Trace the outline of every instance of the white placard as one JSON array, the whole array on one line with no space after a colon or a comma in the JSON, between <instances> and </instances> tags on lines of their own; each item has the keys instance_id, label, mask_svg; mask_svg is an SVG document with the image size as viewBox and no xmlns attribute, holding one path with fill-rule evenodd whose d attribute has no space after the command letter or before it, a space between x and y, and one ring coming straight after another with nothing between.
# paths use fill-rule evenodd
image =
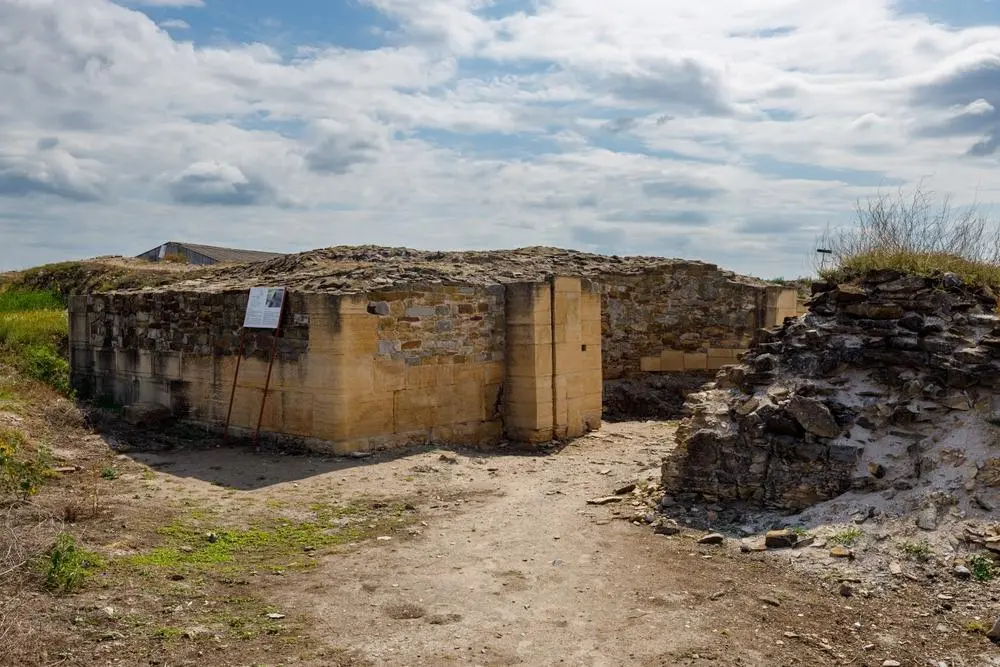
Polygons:
<instances>
[{"instance_id":1,"label":"white placard","mask_svg":"<svg viewBox=\"0 0 1000 667\"><path fill-rule=\"evenodd\" d=\"M244 328L277 329L280 325L283 302L285 297L285 287L251 287L245 315Z\"/></svg>"}]
</instances>

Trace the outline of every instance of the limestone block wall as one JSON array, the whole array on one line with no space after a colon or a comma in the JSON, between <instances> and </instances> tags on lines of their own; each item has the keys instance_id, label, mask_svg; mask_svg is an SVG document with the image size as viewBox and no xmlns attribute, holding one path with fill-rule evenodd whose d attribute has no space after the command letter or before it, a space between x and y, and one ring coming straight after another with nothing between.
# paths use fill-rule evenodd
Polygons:
<instances>
[{"instance_id":1,"label":"limestone block wall","mask_svg":"<svg viewBox=\"0 0 1000 667\"><path fill-rule=\"evenodd\" d=\"M602 377L600 303L599 293L590 282L576 278L556 278L549 283L526 283L507 286L507 364L506 431L510 438L525 442L543 442L555 438L576 437L599 426L602 412Z\"/></svg>"},{"instance_id":2,"label":"limestone block wall","mask_svg":"<svg viewBox=\"0 0 1000 667\"><path fill-rule=\"evenodd\" d=\"M504 286L485 287L428 285L346 296L315 293L290 293L284 335L277 339L277 352L262 421L262 431L302 439L315 448L341 452L423 443L492 444L506 437L524 436L529 443L579 433L600 423L600 356L599 301L593 292L584 297L579 280L541 285L549 306L549 345L560 364L538 369L549 379L549 421L529 433L509 411L528 401L508 367L508 314L522 318L517 306L510 306ZM107 396L119 404L152 403L167 406L178 416L215 427L225 422L238 357L239 333L248 293L242 291L226 293L166 292L144 294L122 293L74 297L70 300L72 380L82 396ZM273 336L270 332L248 332L230 420L234 430L253 430L260 410ZM584 351L582 315L587 315L590 346Z\"/></svg>"},{"instance_id":3,"label":"limestone block wall","mask_svg":"<svg viewBox=\"0 0 1000 667\"><path fill-rule=\"evenodd\" d=\"M785 317L796 315L796 292L793 288L736 280L733 275L709 264L693 262L672 265L638 274L602 274L598 279L601 284L604 380L613 380L649 372L672 372L713 370L732 363L747 349L756 330L780 324Z\"/></svg>"}]
</instances>

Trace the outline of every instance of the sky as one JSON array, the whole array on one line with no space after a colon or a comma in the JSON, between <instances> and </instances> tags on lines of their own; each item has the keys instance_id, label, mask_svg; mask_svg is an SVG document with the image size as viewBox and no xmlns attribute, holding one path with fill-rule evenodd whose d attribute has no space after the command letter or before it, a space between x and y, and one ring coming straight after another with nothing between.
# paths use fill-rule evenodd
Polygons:
<instances>
[{"instance_id":1,"label":"sky","mask_svg":"<svg viewBox=\"0 0 1000 667\"><path fill-rule=\"evenodd\" d=\"M334 245L367 243L439 250L551 245L612 254L647 254L706 260L735 271L771 278L809 274L818 236L829 226L850 225L855 204L876 193L921 187L963 205L975 201L987 212L1000 211L1000 4L997 0L591 0L63 0L0 0L0 271L95 255L134 255L169 240L289 252Z\"/></svg>"}]
</instances>

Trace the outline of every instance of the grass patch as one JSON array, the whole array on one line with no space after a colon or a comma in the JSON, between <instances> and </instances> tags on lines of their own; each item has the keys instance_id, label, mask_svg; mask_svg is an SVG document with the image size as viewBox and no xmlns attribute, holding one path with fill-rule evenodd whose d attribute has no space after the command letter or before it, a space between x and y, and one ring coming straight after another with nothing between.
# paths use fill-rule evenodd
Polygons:
<instances>
[{"instance_id":1,"label":"grass patch","mask_svg":"<svg viewBox=\"0 0 1000 667\"><path fill-rule=\"evenodd\" d=\"M169 641L178 639L182 637L184 633L182 629L174 627L159 627L153 632L153 636L158 639Z\"/></svg>"},{"instance_id":2,"label":"grass patch","mask_svg":"<svg viewBox=\"0 0 1000 667\"><path fill-rule=\"evenodd\" d=\"M399 525L405 521L403 505L387 507L373 513L371 509L359 506L338 506L316 504L310 507L313 518L302 521L268 517L254 520L246 527L219 527L216 518L198 509L157 530L164 544L145 553L120 559L123 565L149 571L162 571L172 574L214 574L235 576L244 571L260 568L281 569L307 568L315 564L308 554L316 550L363 540L382 530Z\"/></svg>"},{"instance_id":3,"label":"grass patch","mask_svg":"<svg viewBox=\"0 0 1000 667\"><path fill-rule=\"evenodd\" d=\"M860 528L851 527L838 532L828 538L828 542L847 547L854 546L863 534Z\"/></svg>"},{"instance_id":4,"label":"grass patch","mask_svg":"<svg viewBox=\"0 0 1000 667\"><path fill-rule=\"evenodd\" d=\"M0 433L0 492L14 495L22 500L26 500L39 492L46 478L51 475L51 457L47 450L39 449L32 453L28 449L28 442L22 433L13 429L1 428Z\"/></svg>"},{"instance_id":5,"label":"grass patch","mask_svg":"<svg viewBox=\"0 0 1000 667\"><path fill-rule=\"evenodd\" d=\"M998 569L992 558L984 554L978 553L972 555L967 559L967 563L974 579L981 582L986 582L992 580L997 574Z\"/></svg>"},{"instance_id":6,"label":"grass patch","mask_svg":"<svg viewBox=\"0 0 1000 667\"><path fill-rule=\"evenodd\" d=\"M893 270L908 274L931 277L947 272L956 274L970 285L1000 287L1000 229L977 211L975 206L960 209L952 206L948 197L936 203L934 197L919 186L911 193L879 194L857 205L854 224L825 234L820 240L820 247L830 251L831 267L817 267L824 278L837 282L845 282L877 270Z\"/></svg>"},{"instance_id":7,"label":"grass patch","mask_svg":"<svg viewBox=\"0 0 1000 667\"><path fill-rule=\"evenodd\" d=\"M67 533L60 533L48 553L43 565L45 587L51 591L58 593L66 593L71 592L81 587L87 577L94 571L104 566L104 561L100 556L79 547L74 537Z\"/></svg>"},{"instance_id":8,"label":"grass patch","mask_svg":"<svg viewBox=\"0 0 1000 667\"><path fill-rule=\"evenodd\" d=\"M905 542L900 546L907 558L920 562L927 562L932 558L933 553L929 545L925 542Z\"/></svg>"},{"instance_id":9,"label":"grass patch","mask_svg":"<svg viewBox=\"0 0 1000 667\"><path fill-rule=\"evenodd\" d=\"M980 620L971 620L965 623L964 630L969 633L986 635L990 631L990 626L986 623Z\"/></svg>"},{"instance_id":10,"label":"grass patch","mask_svg":"<svg viewBox=\"0 0 1000 667\"><path fill-rule=\"evenodd\" d=\"M0 360L8 363L27 377L50 385L64 393L69 393L69 363L61 353L68 335L68 318L59 297L51 292L7 290L0 292Z\"/></svg>"},{"instance_id":11,"label":"grass patch","mask_svg":"<svg viewBox=\"0 0 1000 667\"><path fill-rule=\"evenodd\" d=\"M0 313L8 313L45 310L65 310L65 305L61 297L54 292L38 290L7 289L0 292Z\"/></svg>"},{"instance_id":12,"label":"grass patch","mask_svg":"<svg viewBox=\"0 0 1000 667\"><path fill-rule=\"evenodd\" d=\"M107 466L101 469L101 477L106 480L115 480L120 477L120 473L115 467Z\"/></svg>"}]
</instances>

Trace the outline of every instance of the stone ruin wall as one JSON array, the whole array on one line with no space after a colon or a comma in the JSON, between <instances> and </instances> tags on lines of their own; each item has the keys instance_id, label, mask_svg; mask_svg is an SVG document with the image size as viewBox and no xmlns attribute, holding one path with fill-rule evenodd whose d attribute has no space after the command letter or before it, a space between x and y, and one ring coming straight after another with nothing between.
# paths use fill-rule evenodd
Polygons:
<instances>
[{"instance_id":1,"label":"stone ruin wall","mask_svg":"<svg viewBox=\"0 0 1000 667\"><path fill-rule=\"evenodd\" d=\"M321 450L347 451L425 443L493 444L508 436L527 442L540 442L564 435L580 435L600 422L600 359L599 300L591 285L578 279L558 279L549 283L500 286L410 286L354 295L289 292L284 333L279 339L261 431L290 436ZM225 420L234 376L247 291L216 293L172 291L75 296L70 301L72 382L82 396L106 397L122 405L149 403L167 407L178 417L218 428ZM249 331L230 420L236 432L250 432L256 424L273 338L270 332Z\"/></svg>"},{"instance_id":2,"label":"stone ruin wall","mask_svg":"<svg viewBox=\"0 0 1000 667\"><path fill-rule=\"evenodd\" d=\"M602 287L602 345L604 352L604 417L609 420L648 419L672 419L681 416L685 397L710 380L715 371L726 365L736 363L749 346L756 330L773 325L797 314L797 290L739 278L708 263L687 262L666 265L638 274L602 274L599 279Z\"/></svg>"},{"instance_id":3,"label":"stone ruin wall","mask_svg":"<svg viewBox=\"0 0 1000 667\"><path fill-rule=\"evenodd\" d=\"M735 361L748 348L757 329L775 326L797 314L795 289L734 279L734 275L710 264L693 262L667 266L637 274L602 274L599 279L602 291L602 319L605 380L613 380L641 373L649 373L716 370Z\"/></svg>"},{"instance_id":4,"label":"stone ruin wall","mask_svg":"<svg viewBox=\"0 0 1000 667\"><path fill-rule=\"evenodd\" d=\"M1000 319L997 296L987 289L966 285L950 273L932 279L882 270L847 284L814 283L809 314L763 334L739 365L727 366L705 390L688 397L688 415L678 430L678 450L663 463L663 487L681 496L795 512L847 492L903 492L950 476L935 470L949 456L959 453L976 434L981 418L964 421L958 416L976 409L986 416L997 410L1000 372ZM981 462L969 461L973 476Z\"/></svg>"}]
</instances>

